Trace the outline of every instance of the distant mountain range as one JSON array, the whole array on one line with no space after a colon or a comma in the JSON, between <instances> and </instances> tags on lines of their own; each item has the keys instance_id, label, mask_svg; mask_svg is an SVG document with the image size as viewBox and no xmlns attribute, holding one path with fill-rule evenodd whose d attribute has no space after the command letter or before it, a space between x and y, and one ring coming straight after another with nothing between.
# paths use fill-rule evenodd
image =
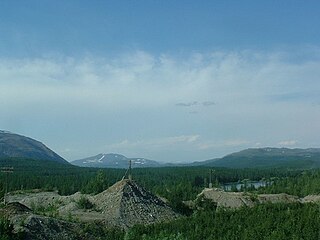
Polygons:
<instances>
[{"instance_id":1,"label":"distant mountain range","mask_svg":"<svg viewBox=\"0 0 320 240\"><path fill-rule=\"evenodd\" d=\"M280 167L301 169L320 168L320 148L297 149L281 148L275 148L267 147L265 148L252 148L233 153L220 158L206 160L197 162L180 164L168 163L162 163L144 158L130 158L123 155L114 153L102 154L78 160L73 161L70 163L77 166L86 167L109 168L128 168L129 160L131 160L133 168L155 167L176 166L194 166L215 167L238 168L275 168ZM58 163L69 164L67 161L46 146L40 142L31 138L6 131L0 130L0 161L4 158L21 158L45 161L50 161Z\"/></svg>"},{"instance_id":2,"label":"distant mountain range","mask_svg":"<svg viewBox=\"0 0 320 240\"><path fill-rule=\"evenodd\" d=\"M123 155L119 154L115 154L111 153L107 154L102 154L102 153L95 156L90 157L78 160L72 161L71 164L78 166L85 167L89 167L110 168L128 168L130 159L132 162L132 167L135 168L154 167L158 167L162 166L161 164L155 161L143 158L128 158Z\"/></svg>"},{"instance_id":3,"label":"distant mountain range","mask_svg":"<svg viewBox=\"0 0 320 240\"><path fill-rule=\"evenodd\" d=\"M271 168L276 167L299 168L305 169L312 168L320 168L320 149L318 148L301 149L277 148L272 148L268 147L266 148L252 148L233 153L220 158L197 162L190 164L193 166L205 166L216 167L239 168Z\"/></svg>"},{"instance_id":4,"label":"distant mountain range","mask_svg":"<svg viewBox=\"0 0 320 240\"><path fill-rule=\"evenodd\" d=\"M196 166L215 167L238 168L275 168L280 167L304 169L313 168L320 168L320 148L299 149L279 148L272 148L268 147L266 148L252 148L233 153L220 158L190 163L175 164L165 163L161 163L143 158L128 158L120 154L99 154L95 156L73 161L71 163L76 166L89 167L114 168L127 168L129 160L132 160L132 167L154 167L177 166Z\"/></svg>"},{"instance_id":5,"label":"distant mountain range","mask_svg":"<svg viewBox=\"0 0 320 240\"><path fill-rule=\"evenodd\" d=\"M27 158L31 159L48 161L52 161L60 163L69 164L67 161L46 146L42 143L38 141L28 137L5 131L0 130L0 158Z\"/></svg>"}]
</instances>

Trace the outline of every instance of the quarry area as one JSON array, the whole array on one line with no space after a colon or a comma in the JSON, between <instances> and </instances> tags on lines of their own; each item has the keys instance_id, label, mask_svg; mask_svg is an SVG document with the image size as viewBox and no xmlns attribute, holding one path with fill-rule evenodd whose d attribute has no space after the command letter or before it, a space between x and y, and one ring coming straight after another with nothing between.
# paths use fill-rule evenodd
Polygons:
<instances>
[{"instance_id":1,"label":"quarry area","mask_svg":"<svg viewBox=\"0 0 320 240\"><path fill-rule=\"evenodd\" d=\"M166 203L143 188L131 180L125 179L118 182L103 192L96 195L92 195L82 194L78 192L69 196L61 196L56 192L20 192L11 193L6 196L7 206L3 211L7 214L14 227L17 232L21 231L26 233L29 239L51 239L50 236L59 236L59 239L70 239L79 238L78 234L80 233L79 223L92 223L101 225L107 227L117 227L125 230L136 224L149 224L168 221L178 218L180 215L172 210ZM88 239L88 235L83 239Z\"/></svg>"},{"instance_id":2,"label":"quarry area","mask_svg":"<svg viewBox=\"0 0 320 240\"><path fill-rule=\"evenodd\" d=\"M125 179L116 183L105 191L95 195L82 194L78 192L69 196L61 196L56 192L12 192L7 195L6 200L8 204L2 210L9 218L16 232L24 232L27 239L96 239L88 233L82 233L83 224L90 223L97 224L109 228L116 227L126 230L136 224L149 224L170 221L180 217L181 215L175 212L161 199L146 190L133 181ZM196 209L200 206L199 202L206 201L215 204L217 208L223 207L236 209L242 207L251 207L260 203L293 203L298 202L302 203L315 202L320 202L320 196L316 195L312 195L301 198L283 193L279 194L256 194L241 192L226 192L220 189L214 188L205 188L198 196L196 200L184 202L189 208Z\"/></svg>"}]
</instances>

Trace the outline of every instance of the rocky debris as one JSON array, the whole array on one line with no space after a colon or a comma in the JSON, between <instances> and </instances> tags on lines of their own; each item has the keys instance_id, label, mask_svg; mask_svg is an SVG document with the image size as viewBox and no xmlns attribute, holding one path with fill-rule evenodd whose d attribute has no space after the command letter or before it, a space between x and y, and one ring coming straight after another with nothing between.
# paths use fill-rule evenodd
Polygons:
<instances>
[{"instance_id":1,"label":"rocky debris","mask_svg":"<svg viewBox=\"0 0 320 240\"><path fill-rule=\"evenodd\" d=\"M25 239L29 239L32 240L37 239L41 240L54 239L68 240L75 239L85 239L80 237L79 233L80 229L78 225L74 223L69 222L60 220L54 218L46 217L32 214L27 216L23 219L24 225L19 227L21 228L18 230L24 232ZM21 219L17 218L16 222ZM18 226L15 223L14 226Z\"/></svg>"},{"instance_id":2,"label":"rocky debris","mask_svg":"<svg viewBox=\"0 0 320 240\"><path fill-rule=\"evenodd\" d=\"M21 214L30 213L32 212L32 210L26 206L18 202L12 202L8 204L7 204L5 208L3 209L2 210L5 215Z\"/></svg>"},{"instance_id":3,"label":"rocky debris","mask_svg":"<svg viewBox=\"0 0 320 240\"><path fill-rule=\"evenodd\" d=\"M212 189L206 188L198 195L196 200L192 202L186 202L186 206L187 205L191 207L195 207L195 203L197 200L202 198L210 200L218 206L216 207L239 208L245 206L251 207L257 204L262 203L292 203L299 202L303 203L310 202L320 202L320 196L316 195L312 195L301 198L283 193L277 194L258 194L260 195L250 193L242 192L226 192L221 189L215 188Z\"/></svg>"},{"instance_id":4,"label":"rocky debris","mask_svg":"<svg viewBox=\"0 0 320 240\"><path fill-rule=\"evenodd\" d=\"M63 240L80 239L88 239L89 235L82 233L79 225L77 224L61 220L49 217L41 216L33 213L31 209L18 202L12 202L7 205L1 209L1 213L6 215L10 221L14 228L14 232L22 234L24 240L36 240L59 239Z\"/></svg>"}]
</instances>

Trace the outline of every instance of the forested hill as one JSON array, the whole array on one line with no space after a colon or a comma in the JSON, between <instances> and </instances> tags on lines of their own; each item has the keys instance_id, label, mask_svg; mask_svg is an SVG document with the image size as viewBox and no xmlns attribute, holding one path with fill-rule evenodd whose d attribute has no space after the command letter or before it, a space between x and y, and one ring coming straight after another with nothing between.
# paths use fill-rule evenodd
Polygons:
<instances>
[{"instance_id":1,"label":"forested hill","mask_svg":"<svg viewBox=\"0 0 320 240\"><path fill-rule=\"evenodd\" d=\"M10 157L17 158L26 158L40 160L44 160L51 161L68 164L68 162L60 156L46 146L42 143L38 141L28 137L9 132L5 131L0 131L0 158L6 158Z\"/></svg>"},{"instance_id":2,"label":"forested hill","mask_svg":"<svg viewBox=\"0 0 320 240\"><path fill-rule=\"evenodd\" d=\"M279 148L251 148L242 151L230 154L224 157L218 159L214 159L201 162L196 162L192 165L198 165L218 167L239 168L272 168L277 167L298 168L305 169L316 168L320 167L320 148L299 149Z\"/></svg>"}]
</instances>

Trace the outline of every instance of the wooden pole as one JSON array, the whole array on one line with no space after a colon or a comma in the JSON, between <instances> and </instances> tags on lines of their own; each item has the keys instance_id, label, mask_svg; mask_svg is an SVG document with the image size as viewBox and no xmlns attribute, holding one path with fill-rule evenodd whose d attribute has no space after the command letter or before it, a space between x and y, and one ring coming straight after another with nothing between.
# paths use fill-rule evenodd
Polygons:
<instances>
[{"instance_id":1,"label":"wooden pole","mask_svg":"<svg viewBox=\"0 0 320 240\"><path fill-rule=\"evenodd\" d=\"M132 178L132 161L130 158L129 163L129 173L128 178L131 182Z\"/></svg>"}]
</instances>

